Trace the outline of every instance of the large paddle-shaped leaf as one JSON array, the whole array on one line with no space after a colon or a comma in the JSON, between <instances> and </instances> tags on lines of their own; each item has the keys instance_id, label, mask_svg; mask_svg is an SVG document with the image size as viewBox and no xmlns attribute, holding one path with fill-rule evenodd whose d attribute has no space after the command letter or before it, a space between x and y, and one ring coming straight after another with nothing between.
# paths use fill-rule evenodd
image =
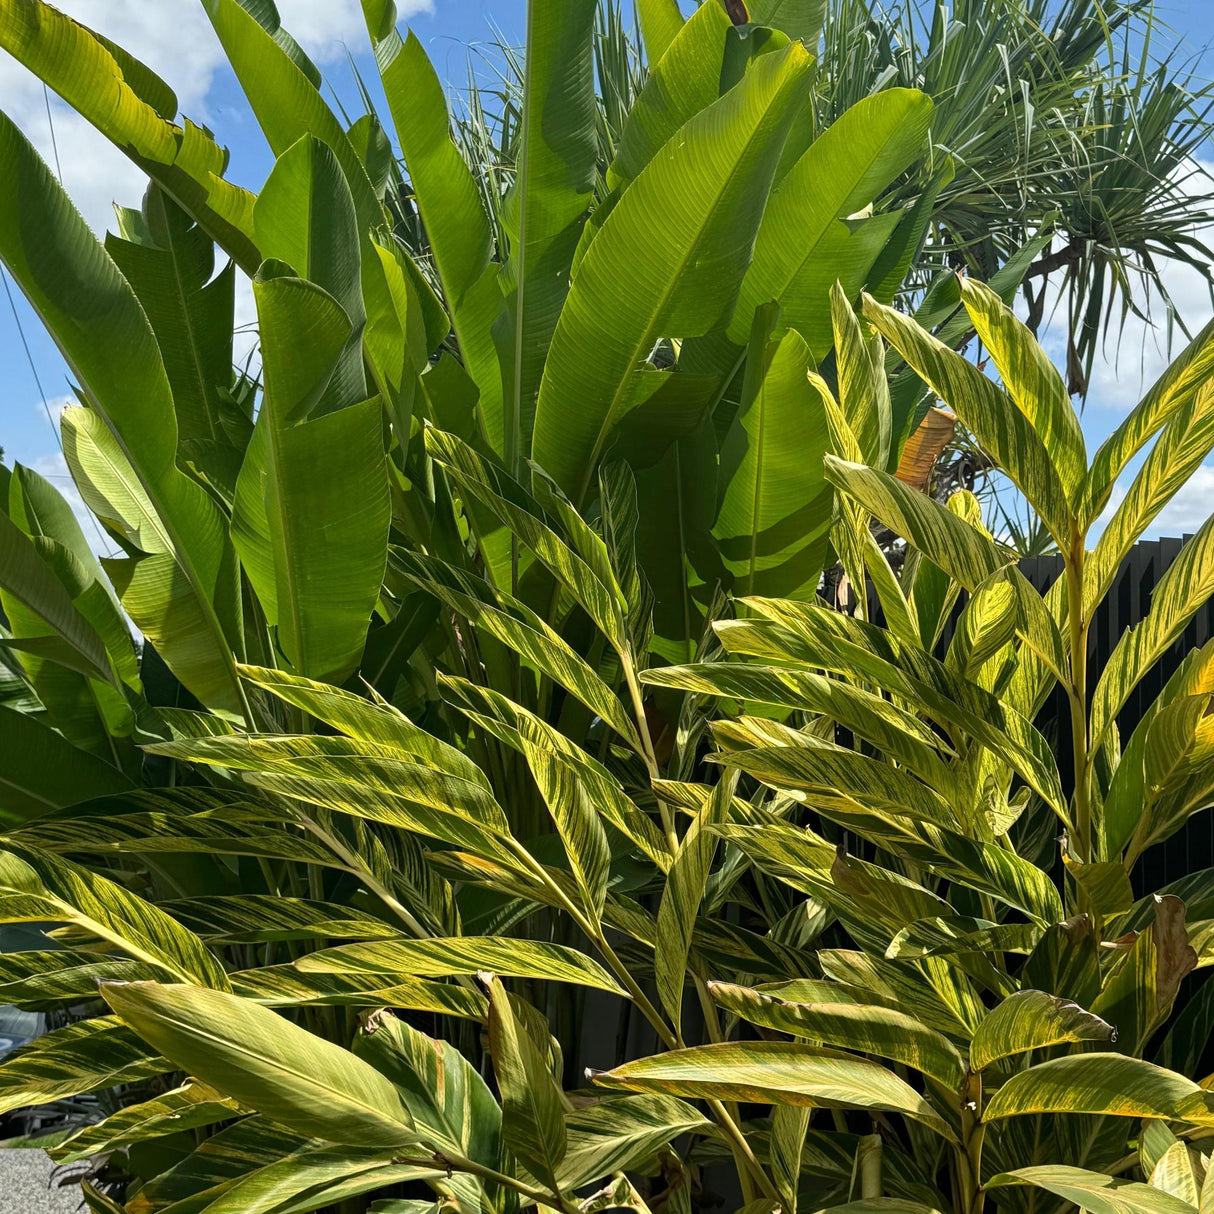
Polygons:
<instances>
[{"instance_id":1,"label":"large paddle-shaped leaf","mask_svg":"<svg viewBox=\"0 0 1214 1214\"><path fill-rule=\"evenodd\" d=\"M615 206L582 260L556 330L539 395L533 451L537 462L578 502L590 486L596 464L613 426L629 411L641 368L659 337L685 338L705 334L725 320L745 270L777 160L795 109L806 93L812 60L803 47L797 44L760 58L737 86L686 124L679 135L663 147Z\"/></svg>"},{"instance_id":2,"label":"large paddle-shaped leaf","mask_svg":"<svg viewBox=\"0 0 1214 1214\"><path fill-rule=\"evenodd\" d=\"M918 156L933 112L931 99L916 90L889 89L868 97L849 109L817 139L773 191L756 240L753 263L746 274L728 335L732 342L745 343L756 309L770 299L780 302L783 326L799 331L818 360L828 352L832 339L830 290L839 279L850 296L859 289L881 245L864 239L865 224L850 228L843 220L865 207Z\"/></svg>"},{"instance_id":3,"label":"large paddle-shaped leaf","mask_svg":"<svg viewBox=\"0 0 1214 1214\"><path fill-rule=\"evenodd\" d=\"M178 101L169 86L129 54L40 0L1 0L0 5L0 44L118 147L192 214L210 236L251 274L260 260L252 233L252 194L222 179L228 155L205 130L186 119L181 127L173 123Z\"/></svg>"},{"instance_id":4,"label":"large paddle-shaped leaf","mask_svg":"<svg viewBox=\"0 0 1214 1214\"><path fill-rule=\"evenodd\" d=\"M74 746L61 735L29 714L0 705L0 819L14 823L100 795L120 792L130 787L130 781L113 766L99 758Z\"/></svg>"},{"instance_id":5,"label":"large paddle-shaped leaf","mask_svg":"<svg viewBox=\"0 0 1214 1214\"><path fill-rule=\"evenodd\" d=\"M272 151L278 157L305 135L313 135L332 148L349 183L362 234L382 225L386 217L363 162L337 117L326 104L292 41L277 38L241 0L203 0L203 5ZM270 23L277 28L277 15L271 2L268 6L275 19Z\"/></svg>"},{"instance_id":6,"label":"large paddle-shaped leaf","mask_svg":"<svg viewBox=\"0 0 1214 1214\"><path fill-rule=\"evenodd\" d=\"M386 563L390 509L379 401L374 399L309 418L309 410L321 404L350 337L350 321L333 297L320 288L295 277L268 277L263 272L253 284L261 329L265 394L257 425L238 480L233 522L234 539L251 582L288 661L302 675L341 682L359 662Z\"/></svg>"},{"instance_id":7,"label":"large paddle-shaped leaf","mask_svg":"<svg viewBox=\"0 0 1214 1214\"><path fill-rule=\"evenodd\" d=\"M322 288L340 305L350 323L350 335L326 386L323 399L316 407L324 412L367 398L362 347L365 314L360 279L360 246L358 220L353 197L334 150L315 136L306 135L280 155L257 200L254 211L255 229L264 257L289 264L297 276Z\"/></svg>"},{"instance_id":8,"label":"large paddle-shaped leaf","mask_svg":"<svg viewBox=\"0 0 1214 1214\"><path fill-rule=\"evenodd\" d=\"M155 333L172 390L182 452L229 493L239 459L228 427L235 412L222 396L233 382L233 327L235 272L230 264L214 275L215 256L211 233L197 223L161 188L152 186L146 194L142 211L119 211L122 236L107 235L106 248L140 300Z\"/></svg>"},{"instance_id":9,"label":"large paddle-shaped leaf","mask_svg":"<svg viewBox=\"0 0 1214 1214\"><path fill-rule=\"evenodd\" d=\"M113 474L132 481L131 488L147 502L150 543L138 542L143 552L164 555L164 571L194 607L200 628L193 636L170 638L160 652L187 688L211 707L240 710L244 703L231 649L241 638L226 523L211 496L177 467L178 431L171 390L153 331L132 290L29 143L7 117L0 115L0 255L54 338L124 468ZM124 596L124 605L143 632L161 639L157 622L167 608L162 582L153 594Z\"/></svg>"},{"instance_id":10,"label":"large paddle-shaped leaf","mask_svg":"<svg viewBox=\"0 0 1214 1214\"><path fill-rule=\"evenodd\" d=\"M714 529L723 562L732 575L735 592L796 598L815 591L826 554L833 511L833 491L823 476L823 458L828 446L827 422L820 398L807 379L812 356L801 334L791 330L777 343L766 343L767 325L756 319L756 337L751 343L741 406L722 443L720 473L725 486Z\"/></svg>"},{"instance_id":11,"label":"large paddle-shaped leaf","mask_svg":"<svg viewBox=\"0 0 1214 1214\"><path fill-rule=\"evenodd\" d=\"M570 267L593 194L598 155L592 38L597 0L533 0L529 5L520 155L514 191L507 201L507 220L511 225L512 255L505 272L515 285L508 336L510 376L503 452L508 468L517 476L521 469L519 461L529 453L536 399L548 347L569 287Z\"/></svg>"},{"instance_id":12,"label":"large paddle-shaped leaf","mask_svg":"<svg viewBox=\"0 0 1214 1214\"><path fill-rule=\"evenodd\" d=\"M479 411L483 433L497 454L504 454L503 384L499 357L492 331L502 307L502 294L497 279L500 267L493 259L493 236L476 181L452 139L444 87L419 40L411 33L403 40L394 28L394 7L364 0L364 9L385 92L466 370L479 390Z\"/></svg>"},{"instance_id":13,"label":"large paddle-shaped leaf","mask_svg":"<svg viewBox=\"0 0 1214 1214\"><path fill-rule=\"evenodd\" d=\"M644 48L651 68L657 65L684 24L677 0L638 0L637 8Z\"/></svg>"}]
</instances>

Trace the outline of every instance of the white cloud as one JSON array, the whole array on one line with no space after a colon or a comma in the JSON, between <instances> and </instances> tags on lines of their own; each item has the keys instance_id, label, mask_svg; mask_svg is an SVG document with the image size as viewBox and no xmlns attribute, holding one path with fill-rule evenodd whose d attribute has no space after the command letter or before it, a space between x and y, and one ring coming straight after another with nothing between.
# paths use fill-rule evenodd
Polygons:
<instances>
[{"instance_id":1,"label":"white cloud","mask_svg":"<svg viewBox=\"0 0 1214 1214\"><path fill-rule=\"evenodd\" d=\"M226 59L199 0L57 0L57 7L118 43L164 78L176 91L181 111L201 121L207 118L207 99L215 73ZM112 203L137 206L145 184L144 175L87 123L52 95L53 130L65 186L89 223L99 234L112 226ZM358 0L279 0L283 23L314 58L323 63L342 57L345 43L362 49L366 34ZM18 124L53 168L55 159L42 83L7 55L0 52L0 107ZM430 8L430 0L397 0L401 19Z\"/></svg>"}]
</instances>

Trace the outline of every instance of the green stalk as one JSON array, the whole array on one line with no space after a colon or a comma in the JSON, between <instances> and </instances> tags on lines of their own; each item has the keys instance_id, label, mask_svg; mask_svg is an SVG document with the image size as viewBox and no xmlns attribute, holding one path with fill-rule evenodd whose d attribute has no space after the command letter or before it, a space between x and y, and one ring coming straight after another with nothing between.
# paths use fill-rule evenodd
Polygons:
<instances>
[{"instance_id":1,"label":"green stalk","mask_svg":"<svg viewBox=\"0 0 1214 1214\"><path fill-rule=\"evenodd\" d=\"M678 1049L682 1044L677 1032L670 1027L645 993L627 966L614 951L601 928L589 920L523 846L515 841L511 841L516 855L549 891L554 899L571 917L588 938L593 942L608 965L667 1049ZM709 1098L706 1103L716 1120L730 1140L741 1169L742 1160L753 1173L763 1195L773 1199L778 1197L777 1190L762 1168L739 1125L720 1100Z\"/></svg>"},{"instance_id":2,"label":"green stalk","mask_svg":"<svg viewBox=\"0 0 1214 1214\"><path fill-rule=\"evenodd\" d=\"M860 1190L861 1200L880 1198L883 1194L883 1149L882 1140L879 1133L875 1132L861 1137L857 1150Z\"/></svg>"},{"instance_id":3,"label":"green stalk","mask_svg":"<svg viewBox=\"0 0 1214 1214\"><path fill-rule=\"evenodd\" d=\"M956 1153L957 1172L959 1181L958 1204L960 1214L982 1214L985 1202L981 1170L985 1125L981 1119L982 1091L981 1075L972 1072L967 1075L962 1094L961 1127L960 1143Z\"/></svg>"},{"instance_id":4,"label":"green stalk","mask_svg":"<svg viewBox=\"0 0 1214 1214\"><path fill-rule=\"evenodd\" d=\"M1066 558L1065 567L1068 607L1068 625L1070 648L1070 681L1067 690L1071 716L1074 781L1073 801L1075 834L1074 850L1079 862L1088 863L1093 859L1091 829L1091 766L1089 752L1087 690L1087 656L1088 622L1085 618L1083 600L1084 536L1075 528L1072 532L1071 549Z\"/></svg>"}]
</instances>

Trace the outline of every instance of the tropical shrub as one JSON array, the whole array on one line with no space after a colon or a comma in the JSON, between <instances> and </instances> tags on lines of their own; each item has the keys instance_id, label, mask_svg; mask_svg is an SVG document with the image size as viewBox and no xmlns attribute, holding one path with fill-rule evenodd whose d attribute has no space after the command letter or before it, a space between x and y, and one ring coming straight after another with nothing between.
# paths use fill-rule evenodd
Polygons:
<instances>
[{"instance_id":1,"label":"tropical shrub","mask_svg":"<svg viewBox=\"0 0 1214 1214\"><path fill-rule=\"evenodd\" d=\"M707 4L676 28L630 111L594 207L602 131L591 63L592 3L533 4L522 158L499 244L420 44L397 36L390 4L364 6L409 176L408 194L373 117L346 128L320 99L314 70L266 5L208 0L208 10L278 159L257 198L224 181L222 152L146 67L36 0L0 0L0 40L130 153L153 178L147 200L100 246L18 130L0 117L0 256L65 353L80 388L62 435L76 486L120 554L98 561L64 500L27 468L7 474L0 525L5 671L0 710L0 921L46 925L43 947L0 954L0 999L64 1012L62 1026L0 1064L0 1110L102 1092L107 1117L54 1145L59 1160L106 1159L83 1189L94 1212L377 1210L696 1209L731 1170L746 1206L926 1210L1062 1206L1172 1214L1200 1206L1208 1098L1194 1080L1209 1027L1208 983L1172 1017L1182 980L1206 958L1206 878L1136 900L1129 878L1142 852L1207 803L1205 650L1193 655L1121 750L1115 721L1127 695L1213 589L1203 530L1098 680L1087 669L1087 625L1125 551L1209 451L1211 334L1203 334L1090 462L1064 384L995 292L968 280L939 282L918 322L890 307L924 216L882 207L883 189L922 154L932 103L911 89L877 93L803 147L813 61L800 41ZM964 493L941 506L888 473L923 388L927 384L1023 493L1066 556L1066 577L1044 598L1030 589ZM261 354L258 374L231 372L233 268L214 271L213 244L253 276ZM1072 702L1074 793L1031 719L1057 681ZM852 619L814 600L823 568L836 563L881 606ZM1086 538L1130 460L1159 437L1092 552ZM814 5L771 3L752 12L812 40ZM1002 376L999 385L951 349L973 327ZM897 573L872 535L873 518L907 541ZM604 1007L633 1061L603 1040Z\"/></svg>"}]
</instances>

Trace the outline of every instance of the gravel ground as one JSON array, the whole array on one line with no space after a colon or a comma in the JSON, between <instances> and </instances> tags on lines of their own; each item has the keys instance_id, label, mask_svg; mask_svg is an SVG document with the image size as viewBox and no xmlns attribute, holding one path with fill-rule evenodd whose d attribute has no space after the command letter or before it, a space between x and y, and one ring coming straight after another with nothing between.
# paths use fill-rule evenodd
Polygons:
<instances>
[{"instance_id":1,"label":"gravel ground","mask_svg":"<svg viewBox=\"0 0 1214 1214\"><path fill-rule=\"evenodd\" d=\"M48 1188L53 1164L41 1150L0 1150L0 1214L74 1214L81 1209L78 1188L61 1190Z\"/></svg>"}]
</instances>

